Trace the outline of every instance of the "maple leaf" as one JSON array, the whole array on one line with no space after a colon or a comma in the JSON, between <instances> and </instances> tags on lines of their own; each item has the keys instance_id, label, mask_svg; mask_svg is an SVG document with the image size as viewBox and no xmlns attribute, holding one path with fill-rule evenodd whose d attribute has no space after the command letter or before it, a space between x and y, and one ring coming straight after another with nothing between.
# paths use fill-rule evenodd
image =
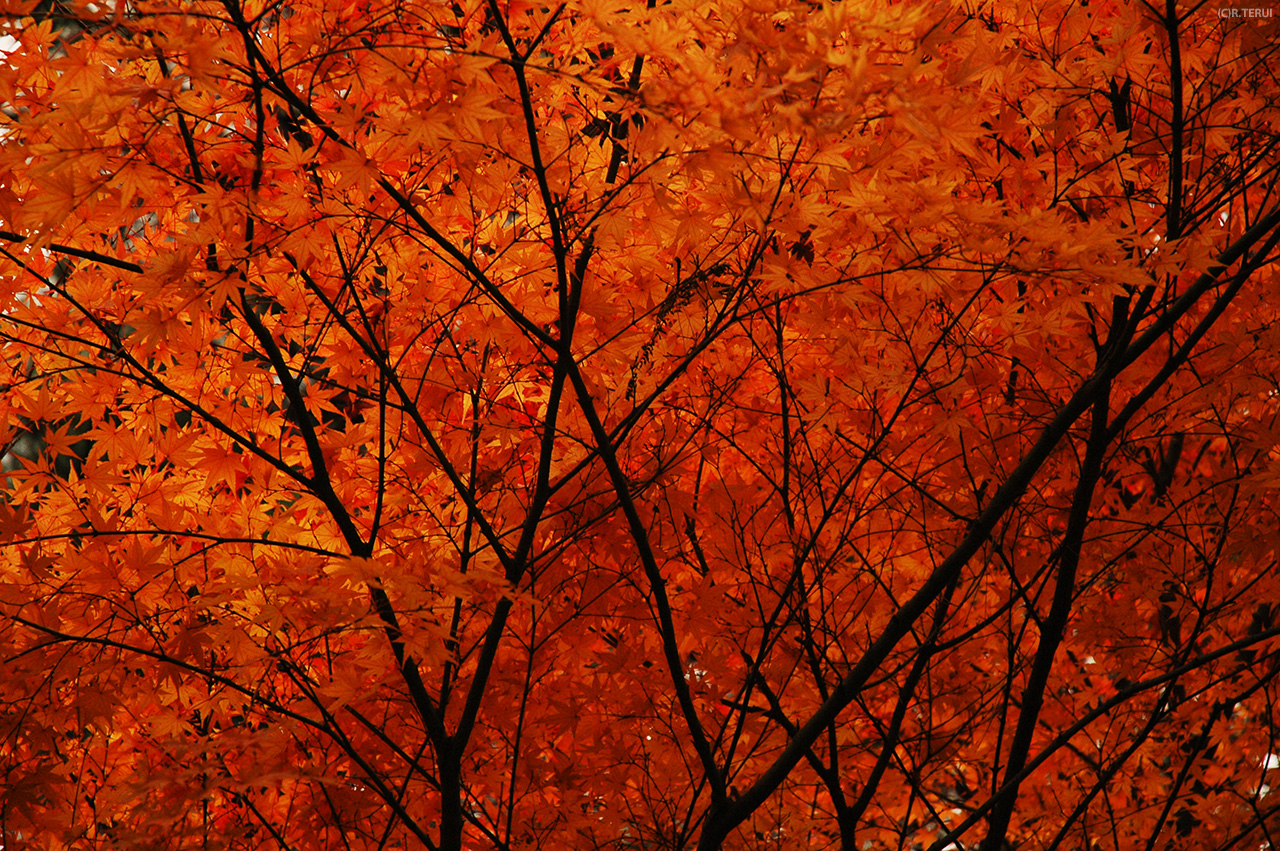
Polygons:
<instances>
[{"instance_id":1,"label":"maple leaf","mask_svg":"<svg viewBox=\"0 0 1280 851\"><path fill-rule=\"evenodd\" d=\"M0 491L0 845L262 848L850 848L1264 847L1273 819L1261 784L1275 761L1277 617L1277 253L1280 187L1271 88L1280 54L1266 27L1201 9L1118 4L726 3L346 1L99 4L62 0L10 15L0 75L0 404L7 442Z\"/></svg>"}]
</instances>

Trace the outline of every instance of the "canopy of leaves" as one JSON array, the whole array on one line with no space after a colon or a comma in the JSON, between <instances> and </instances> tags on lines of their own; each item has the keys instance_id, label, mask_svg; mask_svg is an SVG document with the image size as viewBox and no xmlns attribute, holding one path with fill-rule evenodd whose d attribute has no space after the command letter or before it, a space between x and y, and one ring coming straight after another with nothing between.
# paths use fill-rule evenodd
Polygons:
<instances>
[{"instance_id":1,"label":"canopy of leaves","mask_svg":"<svg viewBox=\"0 0 1280 851\"><path fill-rule=\"evenodd\" d=\"M1198 5L1099 2L723 0L455 0L7 0L0 40L0 382L0 847L128 849L1184 849L1269 848L1280 821L1277 691L1280 686L1280 280L1280 80L1276 21Z\"/></svg>"}]
</instances>

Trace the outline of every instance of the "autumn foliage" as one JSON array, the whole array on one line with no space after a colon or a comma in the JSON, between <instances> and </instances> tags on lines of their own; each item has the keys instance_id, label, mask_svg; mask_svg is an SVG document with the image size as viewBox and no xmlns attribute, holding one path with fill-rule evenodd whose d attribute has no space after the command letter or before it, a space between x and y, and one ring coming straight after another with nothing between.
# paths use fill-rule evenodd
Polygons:
<instances>
[{"instance_id":1,"label":"autumn foliage","mask_svg":"<svg viewBox=\"0 0 1280 851\"><path fill-rule=\"evenodd\" d=\"M1275 18L1228 6L1131 3L832 0L456 0L5 0L0 68L0 598L0 848L16 849L1108 849L1270 849L1280 822L1280 367L1280 40Z\"/></svg>"}]
</instances>

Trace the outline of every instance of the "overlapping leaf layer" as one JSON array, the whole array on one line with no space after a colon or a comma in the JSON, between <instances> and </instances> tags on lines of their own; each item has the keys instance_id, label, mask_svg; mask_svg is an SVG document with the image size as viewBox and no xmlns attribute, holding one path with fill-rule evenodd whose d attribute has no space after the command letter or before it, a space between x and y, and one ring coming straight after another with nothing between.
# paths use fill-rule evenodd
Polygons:
<instances>
[{"instance_id":1,"label":"overlapping leaf layer","mask_svg":"<svg viewBox=\"0 0 1280 851\"><path fill-rule=\"evenodd\" d=\"M1198 4L750 0L531 3L520 0L10 1L0 37L0 406L7 449L0 516L0 845L4 848L322 849L1270 849L1277 818L1280 597L1278 492L1280 61L1275 18Z\"/></svg>"}]
</instances>

